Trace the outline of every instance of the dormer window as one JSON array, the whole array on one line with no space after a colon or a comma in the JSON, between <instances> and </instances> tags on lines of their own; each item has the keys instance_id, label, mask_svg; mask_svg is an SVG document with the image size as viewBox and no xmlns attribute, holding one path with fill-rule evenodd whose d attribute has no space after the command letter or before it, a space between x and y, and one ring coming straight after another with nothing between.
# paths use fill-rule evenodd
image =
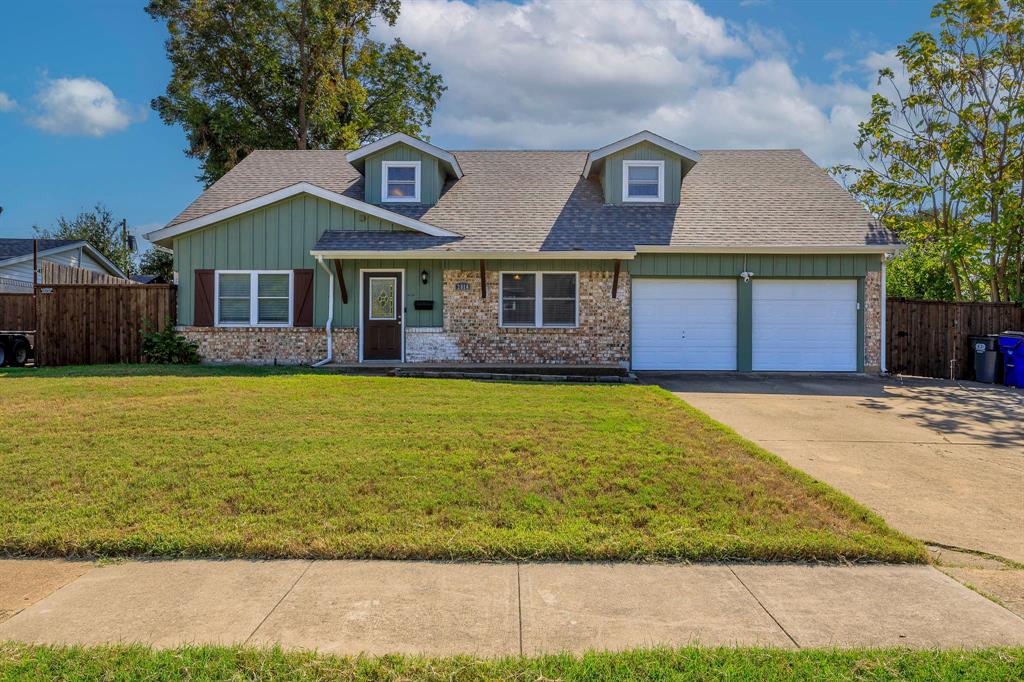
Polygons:
<instances>
[{"instance_id":1,"label":"dormer window","mask_svg":"<svg viewBox=\"0 0 1024 682\"><path fill-rule=\"evenodd\" d=\"M382 161L382 185L381 202L420 202L420 161Z\"/></svg>"},{"instance_id":2,"label":"dormer window","mask_svg":"<svg viewBox=\"0 0 1024 682\"><path fill-rule=\"evenodd\" d=\"M623 162L623 181L622 196L624 202L664 202L664 161L645 161L629 160Z\"/></svg>"}]
</instances>

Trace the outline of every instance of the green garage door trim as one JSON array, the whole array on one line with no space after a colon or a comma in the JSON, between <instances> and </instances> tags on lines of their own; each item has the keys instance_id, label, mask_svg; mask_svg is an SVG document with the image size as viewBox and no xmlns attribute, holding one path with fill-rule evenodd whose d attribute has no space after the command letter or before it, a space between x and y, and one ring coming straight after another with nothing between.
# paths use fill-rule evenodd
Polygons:
<instances>
[{"instance_id":1,"label":"green garage door trim","mask_svg":"<svg viewBox=\"0 0 1024 682\"><path fill-rule=\"evenodd\" d=\"M754 273L753 279L779 278L794 279L857 279L857 372L864 372L864 324L865 290L864 278L868 272L878 272L881 268L881 258L873 254L815 255L713 254L640 254L628 265L632 277L696 278L723 277L737 280L737 372L752 372L753 286L739 277L739 273L746 271Z\"/></svg>"}]
</instances>

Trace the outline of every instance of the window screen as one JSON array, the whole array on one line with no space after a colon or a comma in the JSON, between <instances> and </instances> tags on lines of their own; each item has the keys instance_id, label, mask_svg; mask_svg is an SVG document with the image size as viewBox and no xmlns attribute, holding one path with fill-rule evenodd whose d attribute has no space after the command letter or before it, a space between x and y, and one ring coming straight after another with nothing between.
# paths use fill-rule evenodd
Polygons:
<instances>
[{"instance_id":1,"label":"window screen","mask_svg":"<svg viewBox=\"0 0 1024 682\"><path fill-rule=\"evenodd\" d=\"M258 324L289 324L289 276L285 274L258 274Z\"/></svg>"},{"instance_id":2,"label":"window screen","mask_svg":"<svg viewBox=\"0 0 1024 682\"><path fill-rule=\"evenodd\" d=\"M416 166L386 166L387 178L387 194L388 198L397 199L415 199L417 194L416 181Z\"/></svg>"},{"instance_id":3,"label":"window screen","mask_svg":"<svg viewBox=\"0 0 1024 682\"><path fill-rule=\"evenodd\" d=\"M630 165L625 168L628 175L628 198L657 198L659 193L659 178L660 170L659 166Z\"/></svg>"},{"instance_id":4,"label":"window screen","mask_svg":"<svg viewBox=\"0 0 1024 682\"><path fill-rule=\"evenodd\" d=\"M219 308L218 322L222 324L250 324L250 296L251 278L249 273L224 273L219 276Z\"/></svg>"},{"instance_id":5,"label":"window screen","mask_svg":"<svg viewBox=\"0 0 1024 682\"><path fill-rule=\"evenodd\" d=\"M512 326L516 325L531 326L536 325L536 276L532 274L508 273L502 275L502 324Z\"/></svg>"},{"instance_id":6,"label":"window screen","mask_svg":"<svg viewBox=\"0 0 1024 682\"><path fill-rule=\"evenodd\" d=\"M543 316L542 325L547 326L571 326L576 324L576 276L572 274L544 274L543 279Z\"/></svg>"}]
</instances>

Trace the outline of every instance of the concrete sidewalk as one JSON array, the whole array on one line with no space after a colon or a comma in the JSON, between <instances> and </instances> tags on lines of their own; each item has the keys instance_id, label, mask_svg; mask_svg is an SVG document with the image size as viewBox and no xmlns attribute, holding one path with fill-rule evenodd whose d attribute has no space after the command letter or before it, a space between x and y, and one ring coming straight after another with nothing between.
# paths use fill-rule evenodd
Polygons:
<instances>
[{"instance_id":1,"label":"concrete sidewalk","mask_svg":"<svg viewBox=\"0 0 1024 682\"><path fill-rule=\"evenodd\" d=\"M837 566L722 564L503 563L497 564L381 561L175 561L130 562L99 567L50 561L0 560L0 605L27 602L47 581L39 575L52 571L54 591L0 624L0 639L45 643L139 642L161 647L190 643L272 645L345 654L401 653L503 655L667 645L755 645L787 648L837 646L969 647L1024 644L1024 620L928 566Z\"/></svg>"}]
</instances>

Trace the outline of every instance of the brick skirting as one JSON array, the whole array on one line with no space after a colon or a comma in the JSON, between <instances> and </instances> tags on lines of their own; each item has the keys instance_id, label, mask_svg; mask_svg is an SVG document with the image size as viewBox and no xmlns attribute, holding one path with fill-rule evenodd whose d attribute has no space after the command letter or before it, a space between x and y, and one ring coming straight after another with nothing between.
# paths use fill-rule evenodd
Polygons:
<instances>
[{"instance_id":1,"label":"brick skirting","mask_svg":"<svg viewBox=\"0 0 1024 682\"><path fill-rule=\"evenodd\" d=\"M287 365L310 364L325 358L327 352L326 335L323 328L243 328L221 327L177 327L183 336L199 344L199 352L206 363L269 365ZM357 362L358 334L356 329L334 329L332 337L335 362Z\"/></svg>"}]
</instances>

